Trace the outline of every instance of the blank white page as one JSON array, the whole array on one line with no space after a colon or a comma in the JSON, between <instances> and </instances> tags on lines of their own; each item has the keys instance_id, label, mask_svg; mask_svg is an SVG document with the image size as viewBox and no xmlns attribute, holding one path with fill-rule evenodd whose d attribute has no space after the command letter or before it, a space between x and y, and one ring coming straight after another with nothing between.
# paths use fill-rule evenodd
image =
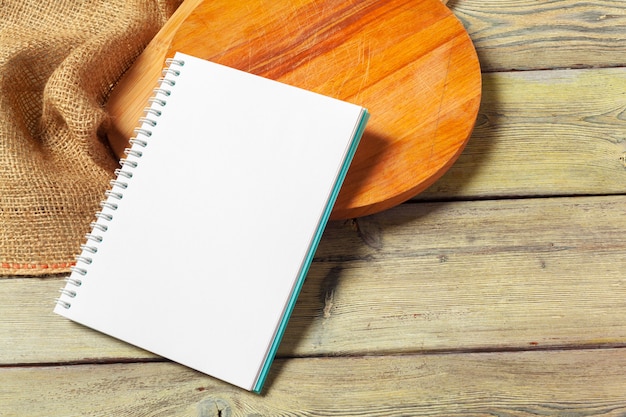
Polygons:
<instances>
[{"instance_id":1,"label":"blank white page","mask_svg":"<svg viewBox=\"0 0 626 417\"><path fill-rule=\"evenodd\" d=\"M82 285L70 282L54 311L75 321L248 390L259 391L293 303L302 282L341 181L367 119L367 112L361 107L179 53L174 57L185 65L172 64L165 78L176 83L163 82L162 89L171 91L169 97L162 92L154 96L167 104L155 102L150 107L163 113L158 117L149 112L146 117L156 122L156 127L146 122L140 126L153 134L138 134L148 145L135 142L123 171L133 174L131 180L121 175L117 180L128 187L113 186L112 191L124 196L110 196L106 201L118 208L104 207L96 223L108 229L95 228L92 233L103 241L88 241L86 247L98 249L96 255L84 249L70 280L80 279Z\"/></svg>"}]
</instances>

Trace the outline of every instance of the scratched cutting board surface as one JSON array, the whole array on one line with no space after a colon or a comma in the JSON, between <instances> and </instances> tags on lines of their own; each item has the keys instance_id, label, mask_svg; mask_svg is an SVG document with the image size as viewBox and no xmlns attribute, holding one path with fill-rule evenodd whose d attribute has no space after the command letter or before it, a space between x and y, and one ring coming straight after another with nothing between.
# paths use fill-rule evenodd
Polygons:
<instances>
[{"instance_id":1,"label":"scratched cutting board surface","mask_svg":"<svg viewBox=\"0 0 626 417\"><path fill-rule=\"evenodd\" d=\"M456 160L468 140L476 118L480 101L481 79L479 63L472 43L464 28L447 7L437 0L404 0L345 2L325 0L288 0L277 2L250 0L244 2L187 0L136 62L113 92L107 108L115 125L108 135L114 151L120 156L156 83L165 58L179 51L366 107L372 113L365 132L332 213L334 219L357 217L387 209L411 198L436 181Z\"/></svg>"}]
</instances>

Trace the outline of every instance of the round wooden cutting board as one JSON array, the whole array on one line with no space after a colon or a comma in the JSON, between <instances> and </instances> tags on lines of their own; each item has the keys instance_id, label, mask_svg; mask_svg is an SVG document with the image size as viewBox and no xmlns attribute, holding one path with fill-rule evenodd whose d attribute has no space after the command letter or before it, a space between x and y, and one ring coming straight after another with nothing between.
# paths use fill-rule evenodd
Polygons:
<instances>
[{"instance_id":1,"label":"round wooden cutting board","mask_svg":"<svg viewBox=\"0 0 626 417\"><path fill-rule=\"evenodd\" d=\"M178 51L367 107L371 116L333 211L332 218L337 219L367 215L395 206L424 190L443 174L459 156L471 134L479 108L481 88L481 73L474 47L464 28L447 7L437 0L342 1L322 0L247 1L215 0L200 2L196 0L194 5L187 4L187 11L174 16L115 89L108 105L115 126L108 138L119 157L134 129L159 75L164 59Z\"/></svg>"}]
</instances>

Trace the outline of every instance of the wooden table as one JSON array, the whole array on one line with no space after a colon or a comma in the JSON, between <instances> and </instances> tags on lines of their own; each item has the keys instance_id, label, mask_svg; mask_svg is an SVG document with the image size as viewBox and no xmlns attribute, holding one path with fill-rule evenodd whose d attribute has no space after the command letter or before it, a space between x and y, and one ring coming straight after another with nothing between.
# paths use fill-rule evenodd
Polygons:
<instances>
[{"instance_id":1,"label":"wooden table","mask_svg":"<svg viewBox=\"0 0 626 417\"><path fill-rule=\"evenodd\" d=\"M467 415L626 415L626 12L622 0L550 1L451 0L449 5L474 38L484 74L483 101L474 134L461 158L441 180L409 203L374 216L330 224L320 246L263 395L250 394L52 315L52 300L64 277L0 279L0 416L263 416L267 415L352 416ZM220 335L206 335L212 343L220 343Z\"/></svg>"}]
</instances>

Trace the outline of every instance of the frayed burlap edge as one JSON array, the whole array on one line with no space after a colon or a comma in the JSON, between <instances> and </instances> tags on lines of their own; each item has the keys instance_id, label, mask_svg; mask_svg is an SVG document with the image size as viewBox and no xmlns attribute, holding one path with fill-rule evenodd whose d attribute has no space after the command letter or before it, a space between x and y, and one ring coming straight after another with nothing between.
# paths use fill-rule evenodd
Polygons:
<instances>
[{"instance_id":1,"label":"frayed burlap edge","mask_svg":"<svg viewBox=\"0 0 626 417\"><path fill-rule=\"evenodd\" d=\"M63 0L52 2L15 0L4 2L0 14L0 150L0 276L41 276L69 272L106 190L117 163L104 138L109 122L103 106L115 83L174 11L179 2L174 0L148 1L133 0L85 1Z\"/></svg>"}]
</instances>

